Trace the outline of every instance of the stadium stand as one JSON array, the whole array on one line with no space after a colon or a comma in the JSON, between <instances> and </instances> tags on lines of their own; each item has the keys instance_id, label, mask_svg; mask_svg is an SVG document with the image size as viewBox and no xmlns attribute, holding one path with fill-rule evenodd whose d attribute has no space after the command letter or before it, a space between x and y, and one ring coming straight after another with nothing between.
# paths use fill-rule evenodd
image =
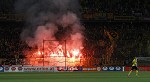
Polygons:
<instances>
[{"instance_id":1,"label":"stadium stand","mask_svg":"<svg viewBox=\"0 0 150 82\"><path fill-rule=\"evenodd\" d=\"M83 0L79 0L81 1L81 5L82 7L80 11L82 12L81 21L85 27L85 34L86 38L85 43L85 52L87 56L91 56L91 55L96 58L97 57L103 59L102 56L106 54L106 48L111 46L112 42L114 42L109 39L111 38L106 37L105 32L109 32L112 37L114 38L119 37L115 42L115 49L112 54L111 59L112 59L112 63L117 62L116 64L120 64L119 62L122 60L126 61L126 59L130 59L135 56L140 56L145 57L150 55L149 51L147 49L149 46L149 41L150 39L148 35L150 35L150 26L149 22L140 19L140 18L149 17L150 13L150 7L149 5L150 1L148 0L137 0L137 3L133 0ZM3 57L3 62L2 60L1 64L20 64L15 62L16 55L20 55L19 58L23 56L21 52L25 49L30 49L24 42L20 40L20 34L24 26L24 19L22 15L21 16L22 17L18 22L18 18L20 18L20 15L16 14L13 10L13 5L8 5L5 3L11 3L13 4L15 0L1 0L0 3L0 53L1 51L0 56L1 60ZM135 17L135 20L128 20L122 19L121 22L114 19L115 16L119 16L122 17L126 16L131 17ZM121 62L121 65L125 65L129 63L127 63ZM104 64L107 62L103 62L100 64ZM12 60L13 61L8 61L8 60ZM106 44L104 47L104 43ZM98 42L101 41L100 43ZM94 51L95 53L92 52ZM21 60L20 63L21 65Z\"/></svg>"}]
</instances>

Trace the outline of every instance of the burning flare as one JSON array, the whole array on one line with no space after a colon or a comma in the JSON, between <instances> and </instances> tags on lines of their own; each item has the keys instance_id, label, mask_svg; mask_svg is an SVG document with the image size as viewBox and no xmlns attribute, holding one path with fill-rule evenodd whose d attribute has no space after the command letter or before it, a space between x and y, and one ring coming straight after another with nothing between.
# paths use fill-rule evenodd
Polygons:
<instances>
[{"instance_id":1,"label":"burning flare","mask_svg":"<svg viewBox=\"0 0 150 82\"><path fill-rule=\"evenodd\" d=\"M35 51L32 55L32 57L28 56L27 58L29 61L27 62L31 65L38 66L42 65L43 67L43 65L46 66L78 66L83 64L80 62L83 55L82 54L80 51L80 49L67 49L65 52L65 48L64 50L62 45L58 45L58 46L53 48L49 48L42 50L43 49ZM27 54L30 55L32 54Z\"/></svg>"}]
</instances>

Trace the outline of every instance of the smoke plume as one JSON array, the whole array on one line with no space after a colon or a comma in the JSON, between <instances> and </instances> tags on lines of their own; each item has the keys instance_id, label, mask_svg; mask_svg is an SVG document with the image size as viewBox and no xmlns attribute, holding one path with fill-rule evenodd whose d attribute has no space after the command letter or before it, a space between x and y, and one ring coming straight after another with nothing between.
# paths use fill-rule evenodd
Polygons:
<instances>
[{"instance_id":1,"label":"smoke plume","mask_svg":"<svg viewBox=\"0 0 150 82\"><path fill-rule=\"evenodd\" d=\"M76 47L78 48L83 46L82 43L84 38L83 33L84 28L81 24L79 18L78 19L80 5L79 4L78 0L18 0L15 5L17 11L25 14L26 18L26 28L24 29L23 30L21 34L21 39L24 41L31 47L35 46L35 45L39 47L39 48L43 46L41 45L43 41L44 40L56 40L60 41L61 40L65 40L67 41L67 45L72 45L69 47Z\"/></svg>"}]
</instances>

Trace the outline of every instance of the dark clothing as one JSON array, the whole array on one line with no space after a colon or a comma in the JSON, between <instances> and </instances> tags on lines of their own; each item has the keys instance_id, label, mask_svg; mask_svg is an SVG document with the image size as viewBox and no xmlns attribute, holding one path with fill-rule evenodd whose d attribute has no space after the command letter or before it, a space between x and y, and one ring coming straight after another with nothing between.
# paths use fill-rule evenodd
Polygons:
<instances>
[{"instance_id":1,"label":"dark clothing","mask_svg":"<svg viewBox=\"0 0 150 82\"><path fill-rule=\"evenodd\" d=\"M131 70L138 70L137 66L132 66Z\"/></svg>"}]
</instances>

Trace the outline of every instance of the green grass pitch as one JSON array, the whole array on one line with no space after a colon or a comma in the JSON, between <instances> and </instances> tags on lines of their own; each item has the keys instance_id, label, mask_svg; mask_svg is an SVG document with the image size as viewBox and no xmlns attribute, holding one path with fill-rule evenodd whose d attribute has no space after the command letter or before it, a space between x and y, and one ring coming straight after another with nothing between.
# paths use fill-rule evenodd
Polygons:
<instances>
[{"instance_id":1,"label":"green grass pitch","mask_svg":"<svg viewBox=\"0 0 150 82\"><path fill-rule=\"evenodd\" d=\"M24 73L0 73L0 82L150 82L150 72L139 72L139 77L137 77L135 76L135 72L132 73L130 78L127 77L128 72L28 72Z\"/></svg>"}]
</instances>

